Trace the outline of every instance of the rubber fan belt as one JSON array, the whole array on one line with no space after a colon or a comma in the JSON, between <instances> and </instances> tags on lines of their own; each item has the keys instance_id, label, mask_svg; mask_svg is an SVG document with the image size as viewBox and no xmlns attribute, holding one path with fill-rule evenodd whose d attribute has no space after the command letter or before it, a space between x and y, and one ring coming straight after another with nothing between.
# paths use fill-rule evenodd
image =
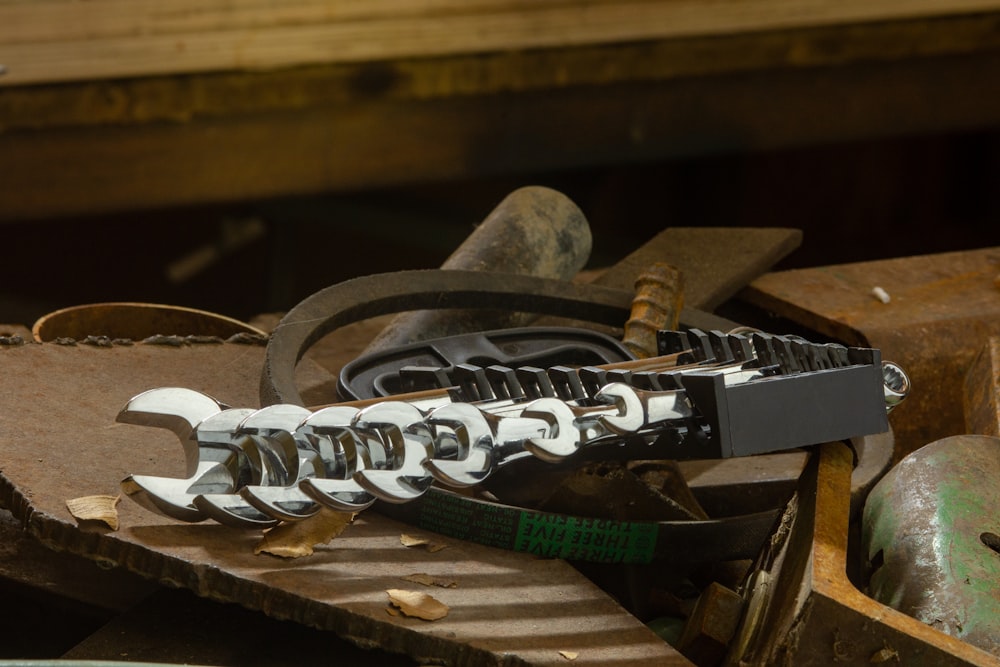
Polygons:
<instances>
[{"instance_id":1,"label":"rubber fan belt","mask_svg":"<svg viewBox=\"0 0 1000 667\"><path fill-rule=\"evenodd\" d=\"M580 517L536 511L468 497L443 489L433 487L420 498L403 504L392 504L380 501L373 507L380 513L430 531L480 544L547 557L602 563L651 563L696 564L755 558L774 528L782 510L777 509L751 514L712 520L674 521L626 521Z\"/></svg>"},{"instance_id":2,"label":"rubber fan belt","mask_svg":"<svg viewBox=\"0 0 1000 667\"><path fill-rule=\"evenodd\" d=\"M633 294L629 291L552 279L477 271L419 270L377 274L344 281L312 294L287 313L273 330L266 349L260 389L261 402L263 406L280 403L304 405L295 382L295 366L310 347L326 335L346 325L376 316L421 309L485 308L535 313L621 327L629 316Z\"/></svg>"}]
</instances>

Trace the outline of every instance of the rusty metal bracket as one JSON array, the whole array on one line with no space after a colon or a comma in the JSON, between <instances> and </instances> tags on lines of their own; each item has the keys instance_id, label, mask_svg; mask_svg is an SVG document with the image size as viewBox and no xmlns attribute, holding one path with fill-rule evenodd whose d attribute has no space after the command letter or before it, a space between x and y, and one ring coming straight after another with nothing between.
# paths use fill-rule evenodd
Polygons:
<instances>
[{"instance_id":1,"label":"rusty metal bracket","mask_svg":"<svg viewBox=\"0 0 1000 667\"><path fill-rule=\"evenodd\" d=\"M853 463L852 450L840 443L828 443L819 448L800 480L800 487L786 515L746 586L747 612L726 661L731 665L810 664L814 665L892 662L907 665L959 665L1000 666L999 658L867 597L849 577L848 539L851 511L849 502Z\"/></svg>"}]
</instances>

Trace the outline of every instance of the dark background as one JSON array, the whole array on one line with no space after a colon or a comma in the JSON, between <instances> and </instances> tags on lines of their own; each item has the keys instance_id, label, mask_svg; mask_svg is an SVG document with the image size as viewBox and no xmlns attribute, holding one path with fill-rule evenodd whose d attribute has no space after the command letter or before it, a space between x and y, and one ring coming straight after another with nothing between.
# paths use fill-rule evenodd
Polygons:
<instances>
[{"instance_id":1,"label":"dark background","mask_svg":"<svg viewBox=\"0 0 1000 667\"><path fill-rule=\"evenodd\" d=\"M30 325L39 317L61 307L105 301L140 301L201 308L244 320L264 312L285 311L314 291L354 276L411 268L436 268L506 194L523 185L547 185L573 198L590 222L595 241L590 268L609 265L668 226L790 226L804 230L804 244L776 268L815 266L1000 245L1000 132L994 131L878 140L767 152L725 154L570 171L512 174L497 178L279 200L248 201L235 204L141 211L90 218L46 220L4 225L7 278L0 292L0 322ZM172 267L208 250L215 259L179 279L169 277Z\"/></svg>"}]
</instances>

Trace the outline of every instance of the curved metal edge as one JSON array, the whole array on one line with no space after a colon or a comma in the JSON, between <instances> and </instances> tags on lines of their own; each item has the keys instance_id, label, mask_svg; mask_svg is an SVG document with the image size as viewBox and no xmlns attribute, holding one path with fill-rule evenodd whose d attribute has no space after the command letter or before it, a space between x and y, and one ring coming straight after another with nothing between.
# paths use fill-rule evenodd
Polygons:
<instances>
[{"instance_id":1,"label":"curved metal edge","mask_svg":"<svg viewBox=\"0 0 1000 667\"><path fill-rule=\"evenodd\" d=\"M348 324L377 316L411 310L427 310L447 308L498 308L552 315L620 327L627 319L633 295L629 291L552 279L477 271L455 271L437 269L393 272L366 276L345 281L319 291L306 298L284 316L272 332L266 348L260 387L261 404L290 403L302 405L302 400L295 383L295 366L310 347L323 337Z\"/></svg>"},{"instance_id":2,"label":"curved metal edge","mask_svg":"<svg viewBox=\"0 0 1000 667\"><path fill-rule=\"evenodd\" d=\"M871 490L893 466L894 448L894 436L891 428L883 433L859 437L851 439L849 443L854 453L856 461L851 480L850 517L858 517Z\"/></svg>"}]
</instances>

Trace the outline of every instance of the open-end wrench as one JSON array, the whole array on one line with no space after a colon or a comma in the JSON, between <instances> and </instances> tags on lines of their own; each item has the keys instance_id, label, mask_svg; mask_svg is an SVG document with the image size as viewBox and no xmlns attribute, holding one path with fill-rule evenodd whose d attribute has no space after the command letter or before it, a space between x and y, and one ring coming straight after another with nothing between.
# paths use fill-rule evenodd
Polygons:
<instances>
[{"instance_id":1,"label":"open-end wrench","mask_svg":"<svg viewBox=\"0 0 1000 667\"><path fill-rule=\"evenodd\" d=\"M195 437L195 427L203 420L222 411L226 407L211 397L189 389L170 387L148 390L132 398L117 415L117 422L158 427L172 431L180 440L185 456L186 478L179 478L145 475L130 475L121 482L123 492L143 507L181 521L194 522L207 518L193 503L194 497L203 490L216 490L234 486L233 469L239 464L229 449L212 447L202 448Z\"/></svg>"},{"instance_id":2,"label":"open-end wrench","mask_svg":"<svg viewBox=\"0 0 1000 667\"><path fill-rule=\"evenodd\" d=\"M193 504L207 516L224 525L240 528L259 528L272 526L279 522L275 518L258 510L245 501L237 490L248 485L264 486L273 483L283 484L286 473L282 465L280 473L274 471L270 457L263 452L271 452L266 443L262 448L258 437L238 432L244 420L256 411L250 408L226 410L207 419L196 427L196 436L200 442L221 444L238 450L246 457L247 465L236 486L221 492L202 492L193 499Z\"/></svg>"},{"instance_id":3,"label":"open-end wrench","mask_svg":"<svg viewBox=\"0 0 1000 667\"><path fill-rule=\"evenodd\" d=\"M299 485L301 490L317 502L338 511L360 511L375 502L376 497L364 489L352 476L360 470L385 468L387 464L387 454L380 439L371 434L359 432L351 428L360 409L349 406L330 406L314 413L299 425L299 430L306 439L322 447L324 441L333 443L339 465L328 468L326 477L311 477L302 480Z\"/></svg>"},{"instance_id":4,"label":"open-end wrench","mask_svg":"<svg viewBox=\"0 0 1000 667\"><path fill-rule=\"evenodd\" d=\"M527 404L503 400L477 406L466 403L452 403L434 409L425 420L434 428L435 451L446 451L448 443L455 443L457 452L454 458L433 458L424 465L438 481L453 487L466 487L480 483L499 467L531 454L523 446L528 439L549 437L551 430L548 420L523 416L523 411Z\"/></svg>"},{"instance_id":5,"label":"open-end wrench","mask_svg":"<svg viewBox=\"0 0 1000 667\"><path fill-rule=\"evenodd\" d=\"M181 442L185 456L186 470L185 474L190 478L203 460L214 460L201 450L192 435L196 426L206 418L223 410L228 407L212 397L200 392L185 388L173 387L162 387L146 391L135 396L120 410L116 418L116 422L164 428L175 433Z\"/></svg>"},{"instance_id":6,"label":"open-end wrench","mask_svg":"<svg viewBox=\"0 0 1000 667\"><path fill-rule=\"evenodd\" d=\"M384 470L372 469L363 469L356 472L353 477L364 489L388 502L406 502L422 495L432 485L433 479L424 464L435 456L433 436L428 425L424 421L424 414L416 407L400 401L389 401L362 409L354 419L354 426L362 431L376 430L386 439L389 453L389 468Z\"/></svg>"},{"instance_id":7,"label":"open-end wrench","mask_svg":"<svg viewBox=\"0 0 1000 667\"><path fill-rule=\"evenodd\" d=\"M319 511L320 506L299 488L299 483L304 479L325 474L325 468L318 451L307 439L297 434L298 426L313 413L300 406L284 404L269 406L257 411L246 417L238 429L238 433L255 435L275 460L283 460L285 464L285 475L284 484L261 485L248 485L239 490L239 494L251 505L260 511L275 518L293 521L308 517Z\"/></svg>"}]
</instances>

